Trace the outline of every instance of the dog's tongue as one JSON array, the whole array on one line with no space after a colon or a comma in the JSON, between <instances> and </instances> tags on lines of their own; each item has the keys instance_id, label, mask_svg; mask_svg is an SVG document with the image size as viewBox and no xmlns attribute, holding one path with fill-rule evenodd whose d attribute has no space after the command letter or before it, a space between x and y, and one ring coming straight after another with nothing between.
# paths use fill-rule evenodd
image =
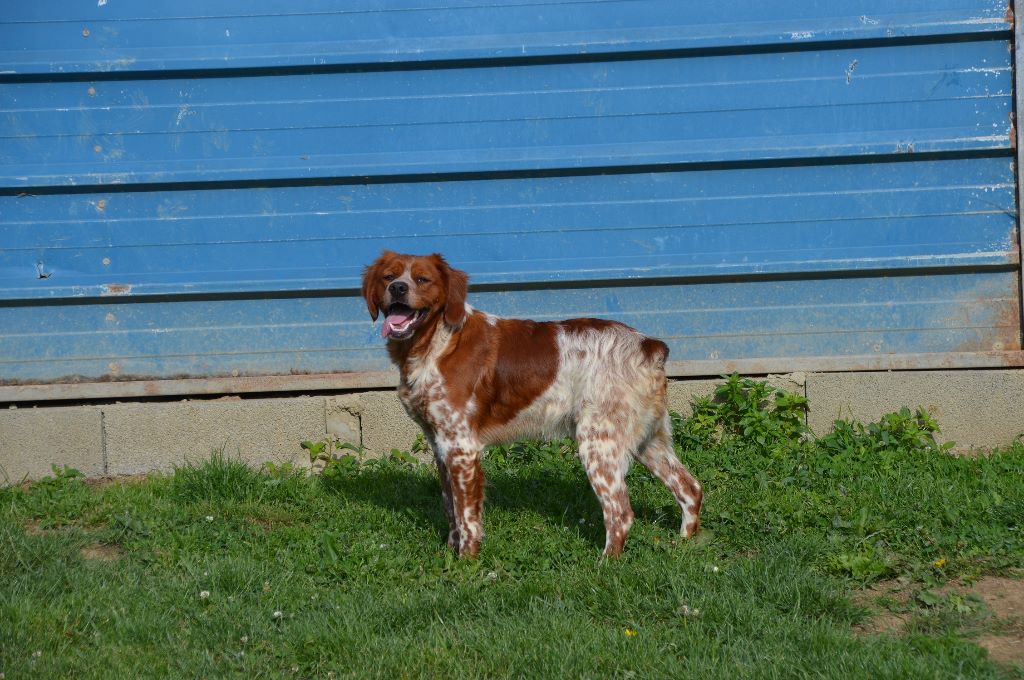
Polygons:
<instances>
[{"instance_id":1,"label":"dog's tongue","mask_svg":"<svg viewBox=\"0 0 1024 680\"><path fill-rule=\"evenodd\" d=\"M404 328L416 313L412 310L405 312L395 311L387 315L382 325L381 334L383 338L387 338L397 328Z\"/></svg>"}]
</instances>

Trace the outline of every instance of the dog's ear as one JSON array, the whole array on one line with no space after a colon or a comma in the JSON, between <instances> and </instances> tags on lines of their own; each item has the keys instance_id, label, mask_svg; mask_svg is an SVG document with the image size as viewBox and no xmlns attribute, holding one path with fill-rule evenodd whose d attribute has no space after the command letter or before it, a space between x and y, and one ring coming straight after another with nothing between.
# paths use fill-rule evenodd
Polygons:
<instances>
[{"instance_id":1,"label":"dog's ear","mask_svg":"<svg viewBox=\"0 0 1024 680\"><path fill-rule=\"evenodd\" d=\"M362 295L366 303L371 319L375 322L379 316L380 304L376 291L376 285L380 277L379 270L387 258L395 254L390 251L385 250L377 260L371 264L365 267L363 276L362 287Z\"/></svg>"},{"instance_id":2,"label":"dog's ear","mask_svg":"<svg viewBox=\"0 0 1024 680\"><path fill-rule=\"evenodd\" d=\"M450 267L441 255L434 253L431 257L435 259L436 264L445 275L447 288L444 315L445 322L451 326L460 326L466 315L465 309L469 277L465 272Z\"/></svg>"}]
</instances>

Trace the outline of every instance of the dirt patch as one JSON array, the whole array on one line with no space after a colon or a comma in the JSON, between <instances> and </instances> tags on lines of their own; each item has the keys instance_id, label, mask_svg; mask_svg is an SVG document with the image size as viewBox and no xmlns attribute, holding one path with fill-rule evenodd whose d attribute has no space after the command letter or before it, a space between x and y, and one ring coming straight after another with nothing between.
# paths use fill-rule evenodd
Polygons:
<instances>
[{"instance_id":1,"label":"dirt patch","mask_svg":"<svg viewBox=\"0 0 1024 680\"><path fill-rule=\"evenodd\" d=\"M1020 579L999 577L985 577L969 588L964 588L965 592L972 592L983 598L992 613L1000 619L1016 619L1016 624L1024 630L1024 580Z\"/></svg>"},{"instance_id":2,"label":"dirt patch","mask_svg":"<svg viewBox=\"0 0 1024 680\"><path fill-rule=\"evenodd\" d=\"M997 662L1008 665L1018 665L1024 667L1024 580L995 577L985 577L969 588L957 587L958 592L973 593L981 597L993 614L1006 629L1002 635L985 635L977 640L978 644L988 650L990 657Z\"/></svg>"},{"instance_id":3,"label":"dirt patch","mask_svg":"<svg viewBox=\"0 0 1024 680\"><path fill-rule=\"evenodd\" d=\"M40 520L30 520L25 523L25 534L32 536L41 536L46 534L48 532L41 525Z\"/></svg>"},{"instance_id":4,"label":"dirt patch","mask_svg":"<svg viewBox=\"0 0 1024 680\"><path fill-rule=\"evenodd\" d=\"M1001 636L985 636L978 639L977 643L988 651L990 659L1004 665L1024 667L1024 638L1019 635L1003 635Z\"/></svg>"},{"instance_id":5,"label":"dirt patch","mask_svg":"<svg viewBox=\"0 0 1024 680\"><path fill-rule=\"evenodd\" d=\"M123 549L116 545L96 543L85 546L79 552L84 559L106 562L110 562L115 561L121 557L123 553Z\"/></svg>"},{"instance_id":6,"label":"dirt patch","mask_svg":"<svg viewBox=\"0 0 1024 680\"><path fill-rule=\"evenodd\" d=\"M1024 666L1024 580L1017 578L985 577L970 585L954 583L939 589L939 593L955 592L963 596L972 595L981 598L996 620L1000 633L988 633L977 638L976 642L988 651L991 658L998 663L1011 666ZM913 614L913 608L908 606L914 591L908 584L897 581L886 581L874 585L855 598L858 603L872 610L871 617L856 627L856 632L864 634L877 634L884 633L898 635L902 633ZM893 611L882 606L887 602L891 603Z\"/></svg>"},{"instance_id":7,"label":"dirt patch","mask_svg":"<svg viewBox=\"0 0 1024 680\"><path fill-rule=\"evenodd\" d=\"M886 633L896 635L902 633L910 618L909 614L904 614L887 611L882 611L875 614L869 619L863 623L857 626L857 631L867 635Z\"/></svg>"},{"instance_id":8,"label":"dirt patch","mask_svg":"<svg viewBox=\"0 0 1024 680\"><path fill-rule=\"evenodd\" d=\"M901 610L905 608L912 595L912 590L909 586L909 582L893 581L885 581L874 584L854 598L857 603L871 610L871 617L855 627L856 632L869 635L884 633L897 635L901 633L911 618L911 612L893 611L883 606L881 602L888 602L892 604L893 608Z\"/></svg>"}]
</instances>

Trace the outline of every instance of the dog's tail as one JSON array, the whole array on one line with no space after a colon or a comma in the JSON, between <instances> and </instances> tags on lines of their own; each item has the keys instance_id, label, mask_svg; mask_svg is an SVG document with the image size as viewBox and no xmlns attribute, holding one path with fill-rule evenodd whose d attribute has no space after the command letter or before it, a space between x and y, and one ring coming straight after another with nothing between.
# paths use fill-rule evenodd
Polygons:
<instances>
[{"instance_id":1,"label":"dog's tail","mask_svg":"<svg viewBox=\"0 0 1024 680\"><path fill-rule=\"evenodd\" d=\"M640 348L646 362L656 368L663 369L669 354L669 348L663 341L653 338L645 337L641 342Z\"/></svg>"}]
</instances>

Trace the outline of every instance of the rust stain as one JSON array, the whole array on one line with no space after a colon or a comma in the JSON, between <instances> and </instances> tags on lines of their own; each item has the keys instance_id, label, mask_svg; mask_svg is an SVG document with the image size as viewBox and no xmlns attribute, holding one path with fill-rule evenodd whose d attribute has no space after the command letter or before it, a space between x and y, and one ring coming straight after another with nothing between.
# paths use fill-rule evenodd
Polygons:
<instances>
[{"instance_id":1,"label":"rust stain","mask_svg":"<svg viewBox=\"0 0 1024 680\"><path fill-rule=\"evenodd\" d=\"M90 34L90 30L87 28L83 28L82 32L82 36L86 38L88 38Z\"/></svg>"},{"instance_id":2,"label":"rust stain","mask_svg":"<svg viewBox=\"0 0 1024 680\"><path fill-rule=\"evenodd\" d=\"M1011 149L1017 149L1017 134L1015 120L1015 115L1013 111L1010 111L1008 115L1010 125L1009 132L1009 137L1010 145Z\"/></svg>"},{"instance_id":3,"label":"rust stain","mask_svg":"<svg viewBox=\"0 0 1024 680\"><path fill-rule=\"evenodd\" d=\"M100 211L104 211L106 207L106 200L104 199L100 199L96 204L96 208Z\"/></svg>"},{"instance_id":4,"label":"rust stain","mask_svg":"<svg viewBox=\"0 0 1024 680\"><path fill-rule=\"evenodd\" d=\"M110 284L103 284L102 287L101 296L119 296L130 295L133 287L129 284L124 284L112 283Z\"/></svg>"},{"instance_id":5,"label":"rust stain","mask_svg":"<svg viewBox=\"0 0 1024 680\"><path fill-rule=\"evenodd\" d=\"M1009 0L1007 4L1007 9L1006 13L1004 17L1006 22L1012 27L1015 23L1015 15L1014 11L1013 0Z\"/></svg>"},{"instance_id":6,"label":"rust stain","mask_svg":"<svg viewBox=\"0 0 1024 680\"><path fill-rule=\"evenodd\" d=\"M981 304L987 306L993 311L991 317L986 319L982 328L977 328L977 335L961 344L953 351L960 352L976 352L997 357L1004 357L1003 365L1010 366L1015 365L1010 358L1012 354L1021 350L1021 314L1015 281L1014 288L1008 298L977 300ZM963 325L971 324L968 318Z\"/></svg>"}]
</instances>

